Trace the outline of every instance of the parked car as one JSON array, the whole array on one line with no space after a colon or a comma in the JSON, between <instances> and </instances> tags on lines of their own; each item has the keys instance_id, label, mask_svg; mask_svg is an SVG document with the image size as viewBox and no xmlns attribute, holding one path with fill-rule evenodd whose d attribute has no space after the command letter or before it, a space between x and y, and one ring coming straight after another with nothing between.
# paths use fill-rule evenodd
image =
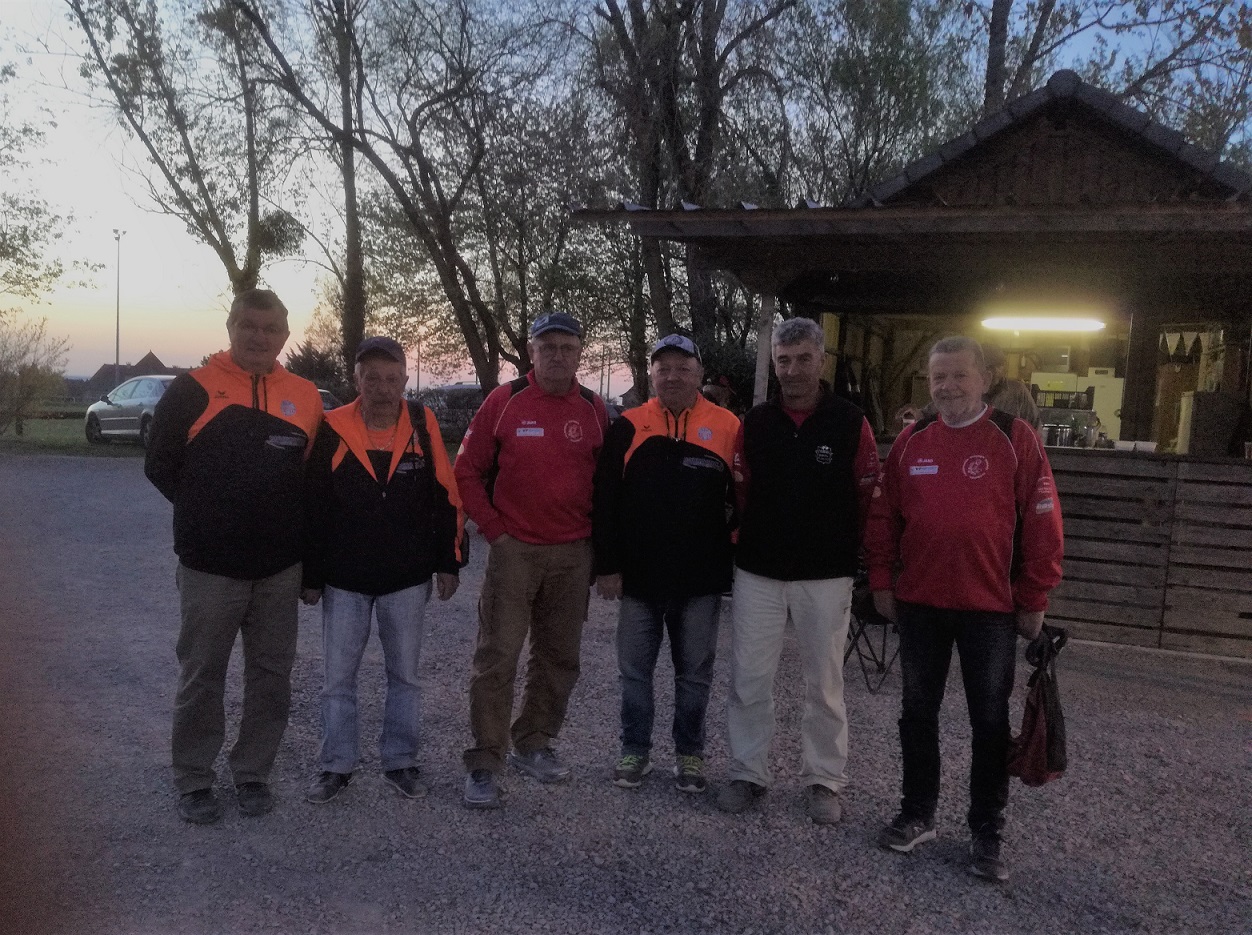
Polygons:
<instances>
[{"instance_id":1,"label":"parked car","mask_svg":"<svg viewBox=\"0 0 1252 935\"><path fill-rule=\"evenodd\" d=\"M338 398L333 395L329 390L319 388L318 392L321 398L324 411L334 409L343 405Z\"/></svg>"},{"instance_id":2,"label":"parked car","mask_svg":"<svg viewBox=\"0 0 1252 935\"><path fill-rule=\"evenodd\" d=\"M418 401L429 407L435 416L445 441L449 443L459 443L468 428L473 416L484 400L484 395L479 384L459 382L440 386L426 387L417 394Z\"/></svg>"},{"instance_id":3,"label":"parked car","mask_svg":"<svg viewBox=\"0 0 1252 935\"><path fill-rule=\"evenodd\" d=\"M155 409L158 401L175 378L171 375L138 376L126 381L87 408L85 424L86 439L93 444L103 444L113 439L132 440L147 448Z\"/></svg>"}]
</instances>

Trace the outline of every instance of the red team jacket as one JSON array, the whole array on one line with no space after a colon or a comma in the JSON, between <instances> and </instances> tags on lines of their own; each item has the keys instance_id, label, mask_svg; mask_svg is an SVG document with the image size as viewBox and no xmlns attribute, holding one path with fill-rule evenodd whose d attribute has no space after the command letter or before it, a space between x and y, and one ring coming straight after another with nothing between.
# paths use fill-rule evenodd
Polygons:
<instances>
[{"instance_id":1,"label":"red team jacket","mask_svg":"<svg viewBox=\"0 0 1252 935\"><path fill-rule=\"evenodd\" d=\"M529 374L493 390L474 417L455 461L454 472L466 514L473 519L489 543L505 533L530 544L560 544L591 537L593 475L607 427L607 413L602 399L574 382L569 392L559 396L546 393Z\"/></svg>"},{"instance_id":2,"label":"red team jacket","mask_svg":"<svg viewBox=\"0 0 1252 935\"><path fill-rule=\"evenodd\" d=\"M871 590L892 590L895 568L901 569L893 587L897 599L941 608L1001 612L1046 610L1048 592L1060 582L1063 545L1061 512L1049 464L1038 437L1029 424L988 407L977 422L954 429L933 415L902 431L893 445L873 497L865 542Z\"/></svg>"}]
</instances>

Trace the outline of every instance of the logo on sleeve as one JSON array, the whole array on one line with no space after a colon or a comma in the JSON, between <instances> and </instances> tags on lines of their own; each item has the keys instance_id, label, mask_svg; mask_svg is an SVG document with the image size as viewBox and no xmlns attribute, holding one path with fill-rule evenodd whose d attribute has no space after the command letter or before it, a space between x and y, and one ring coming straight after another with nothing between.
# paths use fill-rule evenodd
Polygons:
<instances>
[{"instance_id":1,"label":"logo on sleeve","mask_svg":"<svg viewBox=\"0 0 1252 935\"><path fill-rule=\"evenodd\" d=\"M578 420L572 419L565 423L564 429L564 433L567 440L573 443L578 443L582 441L583 435L583 429L581 424Z\"/></svg>"},{"instance_id":2,"label":"logo on sleeve","mask_svg":"<svg viewBox=\"0 0 1252 935\"><path fill-rule=\"evenodd\" d=\"M985 475L989 470L990 465L988 460L985 456L979 455L972 455L965 460L963 467L963 472L967 478L976 480Z\"/></svg>"}]
</instances>

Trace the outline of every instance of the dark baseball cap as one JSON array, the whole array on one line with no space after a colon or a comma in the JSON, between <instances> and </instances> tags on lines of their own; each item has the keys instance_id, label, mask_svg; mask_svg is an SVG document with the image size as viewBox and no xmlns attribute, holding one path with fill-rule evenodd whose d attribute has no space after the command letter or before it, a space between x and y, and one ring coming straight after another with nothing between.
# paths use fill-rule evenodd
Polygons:
<instances>
[{"instance_id":1,"label":"dark baseball cap","mask_svg":"<svg viewBox=\"0 0 1252 935\"><path fill-rule=\"evenodd\" d=\"M384 336L375 336L363 339L358 347L354 360L358 363L366 356L371 354L384 356L398 363L407 364L407 358L401 345L392 338Z\"/></svg>"},{"instance_id":2,"label":"dark baseball cap","mask_svg":"<svg viewBox=\"0 0 1252 935\"><path fill-rule=\"evenodd\" d=\"M655 360L662 352L669 350L677 351L701 361L700 351L693 341L688 337L678 334L671 334L657 341L653 347L650 357L650 362Z\"/></svg>"},{"instance_id":3,"label":"dark baseball cap","mask_svg":"<svg viewBox=\"0 0 1252 935\"><path fill-rule=\"evenodd\" d=\"M543 334L555 331L566 333L582 338L583 332L580 323L571 315L560 312L553 312L541 316L535 320L530 329L530 337L535 338Z\"/></svg>"}]
</instances>

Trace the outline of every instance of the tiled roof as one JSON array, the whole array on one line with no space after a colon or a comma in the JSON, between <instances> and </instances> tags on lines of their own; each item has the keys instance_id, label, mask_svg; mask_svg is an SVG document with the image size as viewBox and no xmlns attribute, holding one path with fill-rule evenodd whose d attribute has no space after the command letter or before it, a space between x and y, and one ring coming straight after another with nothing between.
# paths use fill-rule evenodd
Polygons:
<instances>
[{"instance_id":1,"label":"tiled roof","mask_svg":"<svg viewBox=\"0 0 1252 935\"><path fill-rule=\"evenodd\" d=\"M947 164L962 157L982 143L1029 118L1054 101L1073 100L1154 148L1184 163L1228 191L1231 199L1246 195L1252 188L1252 177L1240 170L1222 162L1216 154L1187 142L1183 134L1153 121L1146 113L1128 105L1112 93L1085 82L1072 70L1055 72L1045 85L1011 102L1004 108L987 116L968 131L942 145L935 151L907 165L901 172L877 185L861 196L848 202L847 207L867 207L882 204Z\"/></svg>"}]
</instances>

